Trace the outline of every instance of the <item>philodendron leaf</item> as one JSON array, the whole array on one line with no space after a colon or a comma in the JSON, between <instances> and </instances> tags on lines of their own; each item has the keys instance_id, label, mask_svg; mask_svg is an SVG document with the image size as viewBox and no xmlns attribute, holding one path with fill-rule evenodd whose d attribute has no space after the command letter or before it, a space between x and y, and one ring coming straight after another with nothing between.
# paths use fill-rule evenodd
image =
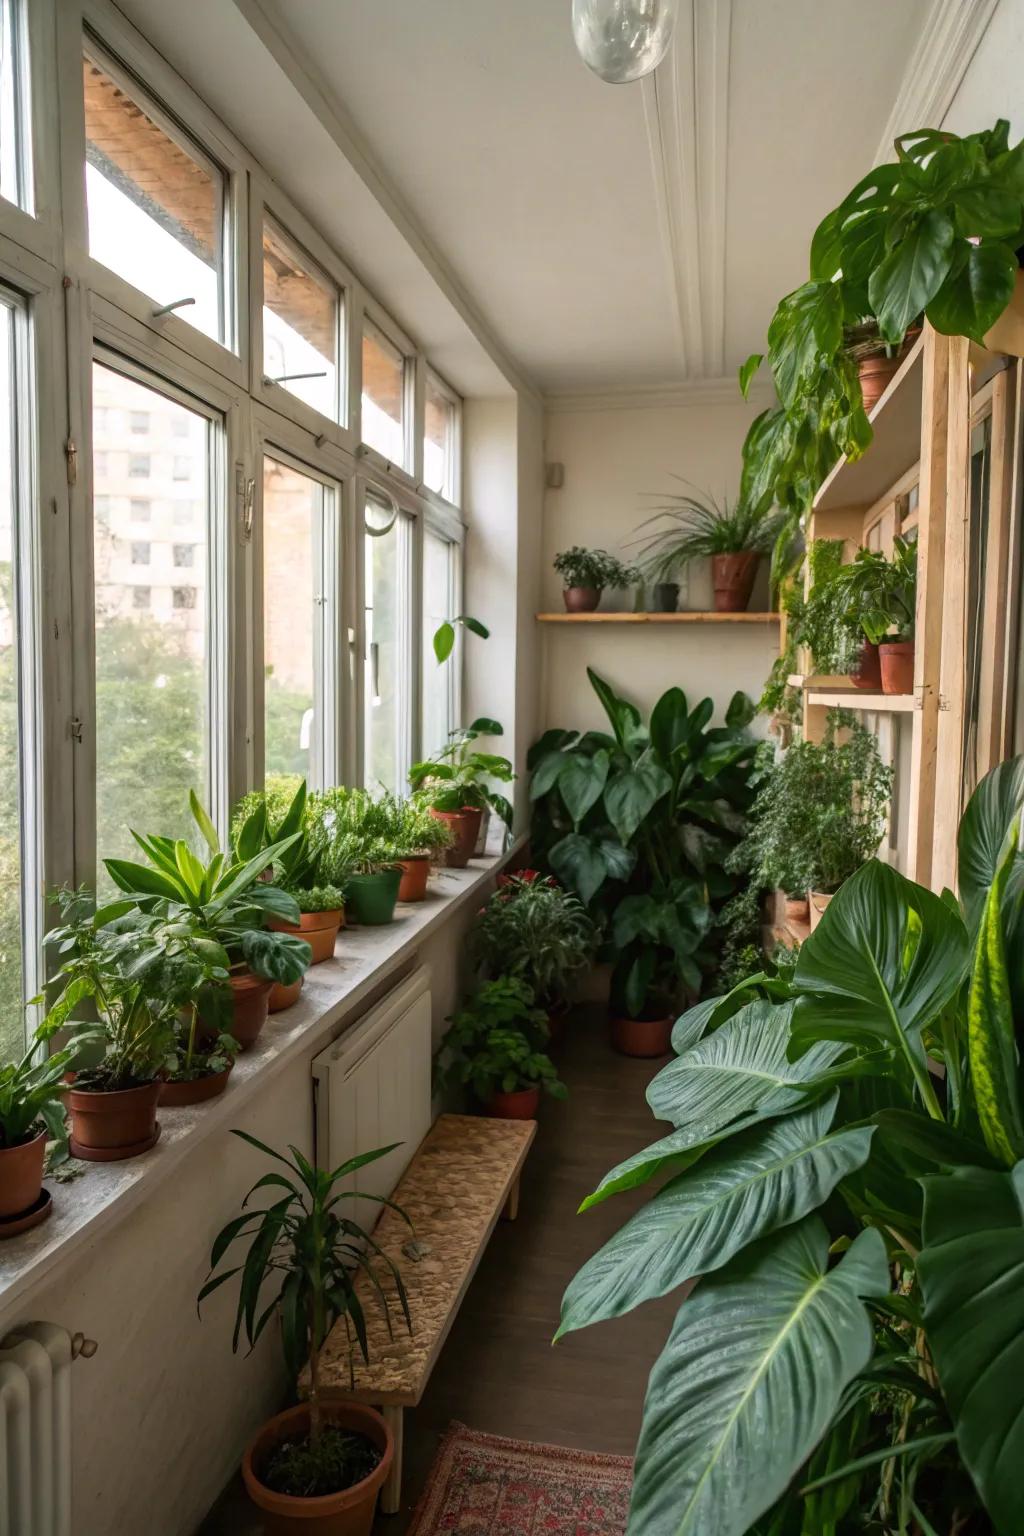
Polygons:
<instances>
[{"instance_id":1,"label":"philodendron leaf","mask_svg":"<svg viewBox=\"0 0 1024 1536\"><path fill-rule=\"evenodd\" d=\"M949 335L966 335L982 345L986 333L1007 307L1013 297L1018 263L1012 247L1000 242L991 242L981 246L969 246L962 264L955 265L927 309L927 318L939 332ZM1016 202L1018 221L1020 204Z\"/></svg>"},{"instance_id":2,"label":"philodendron leaf","mask_svg":"<svg viewBox=\"0 0 1024 1536\"><path fill-rule=\"evenodd\" d=\"M619 772L605 788L604 803L609 819L624 844L628 843L654 806L672 787L671 777L652 754L645 754L632 767Z\"/></svg>"},{"instance_id":3,"label":"philodendron leaf","mask_svg":"<svg viewBox=\"0 0 1024 1536\"><path fill-rule=\"evenodd\" d=\"M672 1032L672 1048L676 1055L682 1055L699 1041L715 1025L720 1025L736 1014L746 1001L750 1001L759 984L768 979L764 973L758 973L744 979L727 993L701 1000L677 1019Z\"/></svg>"},{"instance_id":4,"label":"philodendron leaf","mask_svg":"<svg viewBox=\"0 0 1024 1536\"><path fill-rule=\"evenodd\" d=\"M241 949L246 962L253 972L262 977L289 986L299 979L309 967L312 953L309 943L293 935L263 930L249 930L241 936Z\"/></svg>"},{"instance_id":5,"label":"philodendron leaf","mask_svg":"<svg viewBox=\"0 0 1024 1536\"><path fill-rule=\"evenodd\" d=\"M1010 1168L1024 1156L1024 1132L1018 1083L1018 1049L1002 922L1005 892L1018 852L1019 822L1014 822L984 908L977 936L968 1003L968 1056L976 1109L984 1141L991 1155Z\"/></svg>"},{"instance_id":6,"label":"philodendron leaf","mask_svg":"<svg viewBox=\"0 0 1024 1536\"><path fill-rule=\"evenodd\" d=\"M872 273L869 282L869 298L883 338L892 343L900 342L908 328L932 301L946 277L952 261L954 231L952 219L942 209L932 208L923 214L918 221L893 247Z\"/></svg>"},{"instance_id":7,"label":"philodendron leaf","mask_svg":"<svg viewBox=\"0 0 1024 1536\"><path fill-rule=\"evenodd\" d=\"M818 1209L843 1177L866 1161L874 1128L862 1127L828 1134L839 1097L835 1093L818 1105L767 1125L758 1126L710 1151L697 1165L669 1182L581 1269L565 1291L559 1334L622 1314L698 1276L721 1268L746 1246Z\"/></svg>"},{"instance_id":8,"label":"philodendron leaf","mask_svg":"<svg viewBox=\"0 0 1024 1536\"><path fill-rule=\"evenodd\" d=\"M599 799L605 786L610 764L609 754L601 749L592 756L581 754L566 755L564 763L558 776L558 787L563 800L577 829L587 813Z\"/></svg>"},{"instance_id":9,"label":"philodendron leaf","mask_svg":"<svg viewBox=\"0 0 1024 1536\"><path fill-rule=\"evenodd\" d=\"M552 847L548 856L552 868L560 879L579 895L584 904L589 903L606 878L607 870L606 863L599 846L583 834L574 832L569 834Z\"/></svg>"},{"instance_id":10,"label":"philodendron leaf","mask_svg":"<svg viewBox=\"0 0 1024 1536\"><path fill-rule=\"evenodd\" d=\"M819 1218L812 1216L753 1245L704 1282L682 1306L665 1349L651 1372L637 1454L627 1536L744 1536L758 1516L772 1505L828 1430L847 1384L869 1363L873 1346L872 1327L863 1299L883 1295L890 1289L885 1246L878 1230L864 1230L837 1264L828 1270L828 1233Z\"/></svg>"},{"instance_id":11,"label":"philodendron leaf","mask_svg":"<svg viewBox=\"0 0 1024 1536\"><path fill-rule=\"evenodd\" d=\"M1006 1173L964 1168L925 1180L923 1245L917 1266L924 1297L926 1333L944 1396L953 1420L959 1451L1000 1536L1014 1536L1024 1528L1024 1486L1020 1474L1024 1452L1024 1162Z\"/></svg>"}]
</instances>

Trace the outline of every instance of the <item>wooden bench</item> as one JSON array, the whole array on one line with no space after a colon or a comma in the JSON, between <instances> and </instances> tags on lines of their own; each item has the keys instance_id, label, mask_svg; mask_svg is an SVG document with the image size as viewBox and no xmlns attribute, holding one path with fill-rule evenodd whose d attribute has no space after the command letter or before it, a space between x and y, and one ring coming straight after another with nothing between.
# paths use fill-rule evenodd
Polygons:
<instances>
[{"instance_id":1,"label":"wooden bench","mask_svg":"<svg viewBox=\"0 0 1024 1536\"><path fill-rule=\"evenodd\" d=\"M394 1462L381 1494L382 1512L390 1514L400 1509L404 1408L417 1406L488 1241L502 1213L511 1220L517 1215L520 1175L536 1130L536 1122L442 1115L427 1134L391 1197L410 1219L423 1256L414 1260L404 1250L413 1237L407 1224L385 1207L373 1233L374 1240L399 1267L407 1290L413 1331L407 1331L392 1285L385 1285L392 1311L393 1338L389 1334L379 1299L364 1275L356 1287L365 1311L370 1365L364 1364L357 1348L353 1354L354 1385L345 1319L340 1319L323 1346L320 1370L322 1391L379 1407L391 1426L395 1444Z\"/></svg>"}]
</instances>

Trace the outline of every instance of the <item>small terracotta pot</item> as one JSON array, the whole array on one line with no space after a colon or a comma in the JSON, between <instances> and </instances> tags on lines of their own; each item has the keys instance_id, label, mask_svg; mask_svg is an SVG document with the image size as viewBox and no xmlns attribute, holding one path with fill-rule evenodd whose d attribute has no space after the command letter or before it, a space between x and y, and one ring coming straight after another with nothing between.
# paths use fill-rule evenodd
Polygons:
<instances>
[{"instance_id":1,"label":"small terracotta pot","mask_svg":"<svg viewBox=\"0 0 1024 1536\"><path fill-rule=\"evenodd\" d=\"M850 680L856 688L878 692L882 688L879 649L878 645L865 640L861 649L857 668L850 675Z\"/></svg>"},{"instance_id":2,"label":"small terracotta pot","mask_svg":"<svg viewBox=\"0 0 1024 1536\"><path fill-rule=\"evenodd\" d=\"M301 993L305 977L301 976L292 984L273 983L268 999L268 1014L283 1011L292 1006L298 999Z\"/></svg>"},{"instance_id":3,"label":"small terracotta pot","mask_svg":"<svg viewBox=\"0 0 1024 1536\"><path fill-rule=\"evenodd\" d=\"M807 923L809 919L809 902L807 897L797 898L786 896L784 903L785 920L798 923Z\"/></svg>"},{"instance_id":4,"label":"small terracotta pot","mask_svg":"<svg viewBox=\"0 0 1024 1536\"><path fill-rule=\"evenodd\" d=\"M31 1139L0 1151L0 1219L14 1217L28 1211L38 1201L41 1194L46 1145L46 1133L45 1129Z\"/></svg>"},{"instance_id":5,"label":"small terracotta pot","mask_svg":"<svg viewBox=\"0 0 1024 1536\"><path fill-rule=\"evenodd\" d=\"M207 1101L224 1093L233 1064L229 1064L223 1071L192 1080L182 1081L164 1081L160 1083L159 1104L165 1107L184 1107Z\"/></svg>"},{"instance_id":6,"label":"small terracotta pot","mask_svg":"<svg viewBox=\"0 0 1024 1536\"><path fill-rule=\"evenodd\" d=\"M487 1115L491 1117L516 1120L528 1120L537 1118L540 1104L541 1092L539 1087L535 1086L509 1093L497 1092L491 1095L486 1104Z\"/></svg>"},{"instance_id":7,"label":"small terracotta pot","mask_svg":"<svg viewBox=\"0 0 1024 1536\"><path fill-rule=\"evenodd\" d=\"M713 555L712 561L715 609L719 612L745 612L750 599L757 570L759 555L754 552Z\"/></svg>"},{"instance_id":8,"label":"small terracotta pot","mask_svg":"<svg viewBox=\"0 0 1024 1536\"><path fill-rule=\"evenodd\" d=\"M250 1049L257 1039L268 1016L269 996L273 983L247 970L232 974L229 978L232 995L232 1018L229 1031L239 1043L242 1051Z\"/></svg>"},{"instance_id":9,"label":"small terracotta pot","mask_svg":"<svg viewBox=\"0 0 1024 1536\"><path fill-rule=\"evenodd\" d=\"M619 1053L635 1058L655 1058L668 1055L671 1050L673 1019L669 1017L652 1020L635 1019L627 1016L613 1016L610 1021L612 1044Z\"/></svg>"},{"instance_id":10,"label":"small terracotta pot","mask_svg":"<svg viewBox=\"0 0 1024 1536\"><path fill-rule=\"evenodd\" d=\"M482 809L473 807L464 807L457 812L448 812L431 809L431 815L449 825L454 840L451 846L445 850L445 862L448 867L465 868L474 850L482 816Z\"/></svg>"},{"instance_id":11,"label":"small terracotta pot","mask_svg":"<svg viewBox=\"0 0 1024 1536\"><path fill-rule=\"evenodd\" d=\"M563 590L563 598L566 610L570 612L592 612L598 608L603 589L586 587L568 587Z\"/></svg>"},{"instance_id":12,"label":"small terracotta pot","mask_svg":"<svg viewBox=\"0 0 1024 1536\"><path fill-rule=\"evenodd\" d=\"M827 893L812 891L809 896L810 931L814 932L833 896Z\"/></svg>"},{"instance_id":13,"label":"small terracotta pot","mask_svg":"<svg viewBox=\"0 0 1024 1536\"><path fill-rule=\"evenodd\" d=\"M132 1157L150 1148L155 1142L159 1129L156 1119L156 1111L162 1085L156 1081L135 1088L106 1092L71 1088L67 1094L71 1120L70 1149L73 1156L86 1160L113 1161Z\"/></svg>"},{"instance_id":14,"label":"small terracotta pot","mask_svg":"<svg viewBox=\"0 0 1024 1536\"><path fill-rule=\"evenodd\" d=\"M902 695L914 693L915 641L883 642L879 648L882 693L892 695Z\"/></svg>"},{"instance_id":15,"label":"small terracotta pot","mask_svg":"<svg viewBox=\"0 0 1024 1536\"><path fill-rule=\"evenodd\" d=\"M343 918L342 908L301 914L299 925L294 925L272 918L269 925L272 930L287 933L302 938L309 944L312 951L311 964L318 964L333 958L336 938Z\"/></svg>"},{"instance_id":16,"label":"small terracotta pot","mask_svg":"<svg viewBox=\"0 0 1024 1536\"><path fill-rule=\"evenodd\" d=\"M343 1492L312 1498L298 1498L274 1492L260 1482L258 1472L270 1451L281 1441L300 1438L308 1432L309 1408L305 1402L278 1415L264 1424L245 1450L242 1463L242 1476L251 1501L264 1513L263 1528L267 1536L370 1536L379 1492L391 1467L395 1448L391 1431L380 1414L368 1406L339 1400L328 1400L321 1403L321 1414L325 1422L365 1435L379 1450L382 1458L370 1476Z\"/></svg>"},{"instance_id":17,"label":"small terracotta pot","mask_svg":"<svg viewBox=\"0 0 1024 1536\"><path fill-rule=\"evenodd\" d=\"M430 854L420 854L398 861L402 872L398 890L398 901L408 903L421 901L425 899L430 871Z\"/></svg>"},{"instance_id":18,"label":"small terracotta pot","mask_svg":"<svg viewBox=\"0 0 1024 1536\"><path fill-rule=\"evenodd\" d=\"M899 350L888 357L882 347L876 354L861 359L857 365L865 412L870 412L882 395L921 332L921 326L909 329Z\"/></svg>"}]
</instances>

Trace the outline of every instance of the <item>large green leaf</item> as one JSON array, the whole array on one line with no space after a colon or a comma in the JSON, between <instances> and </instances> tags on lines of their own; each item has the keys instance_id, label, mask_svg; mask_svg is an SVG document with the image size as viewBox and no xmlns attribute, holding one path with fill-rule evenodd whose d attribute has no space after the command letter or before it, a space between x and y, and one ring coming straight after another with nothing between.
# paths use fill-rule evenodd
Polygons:
<instances>
[{"instance_id":1,"label":"large green leaf","mask_svg":"<svg viewBox=\"0 0 1024 1536\"><path fill-rule=\"evenodd\" d=\"M835 1093L819 1104L766 1126L758 1126L707 1153L697 1166L670 1181L578 1272L565 1293L559 1334L619 1315L696 1277L719 1269L747 1245L819 1208L844 1176L867 1160L874 1128L865 1126L828 1135L838 1100Z\"/></svg>"},{"instance_id":2,"label":"large green leaf","mask_svg":"<svg viewBox=\"0 0 1024 1536\"><path fill-rule=\"evenodd\" d=\"M557 876L567 885L577 892L584 904L588 904L604 881L608 872L606 862L600 847L592 839L575 831L563 838L549 850L548 859Z\"/></svg>"},{"instance_id":3,"label":"large green leaf","mask_svg":"<svg viewBox=\"0 0 1024 1536\"><path fill-rule=\"evenodd\" d=\"M1012 823L1024 807L1024 756L1019 756L1000 764L985 776L973 794L961 820L958 837L958 881L960 894L971 931L976 932ZM1024 890L1024 858L1017 856L1006 893L1008 900L1019 906Z\"/></svg>"},{"instance_id":4,"label":"large green leaf","mask_svg":"<svg viewBox=\"0 0 1024 1536\"><path fill-rule=\"evenodd\" d=\"M625 747L636 729L641 725L641 715L634 705L616 695L611 686L592 669L588 667L587 674L593 688L605 711L612 726L615 737L620 747Z\"/></svg>"},{"instance_id":5,"label":"large green leaf","mask_svg":"<svg viewBox=\"0 0 1024 1536\"><path fill-rule=\"evenodd\" d=\"M1010 246L997 242L979 246L970 246L962 263L956 264L927 308L927 318L942 334L967 336L982 344L985 335L1006 308L1013 296L1017 269L1017 260Z\"/></svg>"},{"instance_id":6,"label":"large green leaf","mask_svg":"<svg viewBox=\"0 0 1024 1536\"><path fill-rule=\"evenodd\" d=\"M983 911L977 937L968 1004L968 1053L975 1104L985 1144L992 1155L1010 1168L1024 1156L1024 1132L1018 1083L1018 1050L1001 915L1005 892L1018 849L1019 824L1014 822Z\"/></svg>"},{"instance_id":7,"label":"large green leaf","mask_svg":"<svg viewBox=\"0 0 1024 1536\"><path fill-rule=\"evenodd\" d=\"M882 335L888 342L897 343L934 298L951 266L954 232L952 219L942 209L932 208L927 211L895 245L873 271L869 281L869 298Z\"/></svg>"},{"instance_id":8,"label":"large green leaf","mask_svg":"<svg viewBox=\"0 0 1024 1536\"><path fill-rule=\"evenodd\" d=\"M803 380L813 371L821 357L834 357L842 341L842 309L841 286L830 281L812 282L803 285L781 301L768 328L769 358L779 398L787 408L794 405Z\"/></svg>"},{"instance_id":9,"label":"large green leaf","mask_svg":"<svg viewBox=\"0 0 1024 1536\"><path fill-rule=\"evenodd\" d=\"M686 743L689 738L689 711L686 696L682 689L674 687L663 693L654 706L650 718L650 735L652 747L666 761L678 747Z\"/></svg>"},{"instance_id":10,"label":"large green leaf","mask_svg":"<svg viewBox=\"0 0 1024 1536\"><path fill-rule=\"evenodd\" d=\"M774 1503L829 1428L847 1384L867 1365L872 1353L872 1328L862 1298L884 1295L890 1287L884 1243L876 1229L862 1232L839 1263L828 1271L828 1233L819 1218L811 1217L754 1245L700 1285L681 1308L667 1346L652 1370L637 1451L628 1536L744 1536L753 1521Z\"/></svg>"},{"instance_id":11,"label":"large green leaf","mask_svg":"<svg viewBox=\"0 0 1024 1536\"><path fill-rule=\"evenodd\" d=\"M951 1413L961 1456L1001 1536L1018 1536L1024 1526L1024 1326L1024 1162L1008 1173L963 1168L925 1180L924 1244L917 1264L924 1297L926 1332L943 1393Z\"/></svg>"},{"instance_id":12,"label":"large green leaf","mask_svg":"<svg viewBox=\"0 0 1024 1536\"><path fill-rule=\"evenodd\" d=\"M673 787L671 778L652 753L645 753L632 767L619 772L607 785L604 792L604 804L610 822L624 843L628 843L655 805Z\"/></svg>"},{"instance_id":13,"label":"large green leaf","mask_svg":"<svg viewBox=\"0 0 1024 1536\"><path fill-rule=\"evenodd\" d=\"M576 753L567 755L558 778L559 791L577 829L587 813L599 799L606 783L610 764L609 754L604 751L599 751L592 756Z\"/></svg>"}]
</instances>

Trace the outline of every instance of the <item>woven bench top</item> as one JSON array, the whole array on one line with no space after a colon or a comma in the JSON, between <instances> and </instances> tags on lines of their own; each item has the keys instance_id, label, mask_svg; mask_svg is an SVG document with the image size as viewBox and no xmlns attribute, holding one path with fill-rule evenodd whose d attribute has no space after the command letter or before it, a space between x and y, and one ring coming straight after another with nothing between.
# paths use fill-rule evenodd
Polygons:
<instances>
[{"instance_id":1,"label":"woven bench top","mask_svg":"<svg viewBox=\"0 0 1024 1536\"><path fill-rule=\"evenodd\" d=\"M391 1307L394 1337L390 1339L380 1301L364 1275L356 1285L365 1312L370 1362L366 1367L356 1346L353 1389L345 1318L339 1319L321 1352L321 1389L368 1403L416 1406L491 1234L521 1170L536 1132L536 1122L442 1115L427 1134L391 1198L411 1219L415 1232L393 1212L384 1208L372 1238L400 1268L407 1290L413 1326L410 1337L391 1281L384 1285ZM412 1237L426 1252L415 1262L401 1251Z\"/></svg>"}]
</instances>

